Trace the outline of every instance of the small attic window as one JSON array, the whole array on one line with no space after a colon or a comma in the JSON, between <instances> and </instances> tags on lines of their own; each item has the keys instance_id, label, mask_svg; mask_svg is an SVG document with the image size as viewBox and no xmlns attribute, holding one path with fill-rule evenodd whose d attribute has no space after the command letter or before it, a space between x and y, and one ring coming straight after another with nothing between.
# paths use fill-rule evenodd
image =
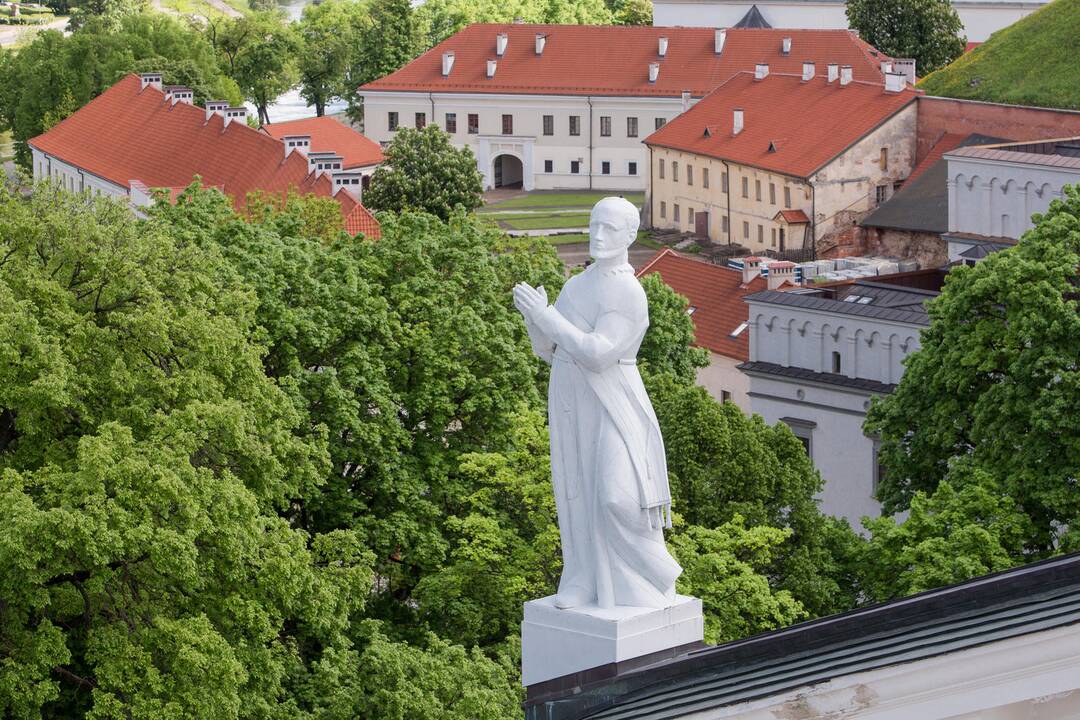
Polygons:
<instances>
[{"instance_id":1,"label":"small attic window","mask_svg":"<svg viewBox=\"0 0 1080 720\"><path fill-rule=\"evenodd\" d=\"M775 153L779 150L780 146L780 141L770 141L768 149L768 153Z\"/></svg>"},{"instance_id":2,"label":"small attic window","mask_svg":"<svg viewBox=\"0 0 1080 720\"><path fill-rule=\"evenodd\" d=\"M744 321L735 328L730 335L730 337L737 337L748 328L748 322Z\"/></svg>"},{"instance_id":3,"label":"small attic window","mask_svg":"<svg viewBox=\"0 0 1080 720\"><path fill-rule=\"evenodd\" d=\"M708 138L712 136L712 132L708 126L706 126L703 133L704 137Z\"/></svg>"},{"instance_id":4,"label":"small attic window","mask_svg":"<svg viewBox=\"0 0 1080 720\"><path fill-rule=\"evenodd\" d=\"M688 315L693 315L696 311L697 310L696 306L689 306L686 311L687 316Z\"/></svg>"}]
</instances>

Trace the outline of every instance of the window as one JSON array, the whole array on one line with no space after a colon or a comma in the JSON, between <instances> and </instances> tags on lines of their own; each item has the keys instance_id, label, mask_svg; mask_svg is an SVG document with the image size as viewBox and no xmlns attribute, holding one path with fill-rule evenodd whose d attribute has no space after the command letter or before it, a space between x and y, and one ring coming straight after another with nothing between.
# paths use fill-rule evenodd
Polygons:
<instances>
[{"instance_id":1,"label":"window","mask_svg":"<svg viewBox=\"0 0 1080 720\"><path fill-rule=\"evenodd\" d=\"M611 116L600 116L600 137L611 137Z\"/></svg>"},{"instance_id":2,"label":"window","mask_svg":"<svg viewBox=\"0 0 1080 720\"><path fill-rule=\"evenodd\" d=\"M680 208L679 204L673 204L673 218L675 222L680 222Z\"/></svg>"},{"instance_id":3,"label":"window","mask_svg":"<svg viewBox=\"0 0 1080 720\"><path fill-rule=\"evenodd\" d=\"M542 120L542 132L544 136L553 136L554 132L554 115L543 115Z\"/></svg>"},{"instance_id":4,"label":"window","mask_svg":"<svg viewBox=\"0 0 1080 720\"><path fill-rule=\"evenodd\" d=\"M446 113L445 118L445 128L447 133L453 134L457 132L457 126L456 113Z\"/></svg>"},{"instance_id":5,"label":"window","mask_svg":"<svg viewBox=\"0 0 1080 720\"><path fill-rule=\"evenodd\" d=\"M507 135L513 135L513 118L512 114L502 114L502 134Z\"/></svg>"},{"instance_id":6,"label":"window","mask_svg":"<svg viewBox=\"0 0 1080 720\"><path fill-rule=\"evenodd\" d=\"M791 208L791 188L788 186L784 186L784 204L785 208Z\"/></svg>"},{"instance_id":7,"label":"window","mask_svg":"<svg viewBox=\"0 0 1080 720\"><path fill-rule=\"evenodd\" d=\"M888 148L881 148L879 162L881 171L886 171L888 168Z\"/></svg>"},{"instance_id":8,"label":"window","mask_svg":"<svg viewBox=\"0 0 1080 720\"><path fill-rule=\"evenodd\" d=\"M875 200L877 204L883 203L887 198L887 193L888 185L878 185L875 189Z\"/></svg>"},{"instance_id":9,"label":"window","mask_svg":"<svg viewBox=\"0 0 1080 720\"><path fill-rule=\"evenodd\" d=\"M721 390L721 399L720 397L722 403L727 403L732 401L732 396L730 391L725 390Z\"/></svg>"},{"instance_id":10,"label":"window","mask_svg":"<svg viewBox=\"0 0 1080 720\"><path fill-rule=\"evenodd\" d=\"M728 172L722 172L721 181L722 179L722 192L727 194L728 190Z\"/></svg>"},{"instance_id":11,"label":"window","mask_svg":"<svg viewBox=\"0 0 1080 720\"><path fill-rule=\"evenodd\" d=\"M695 213L694 208L688 206L688 210L687 214L688 218L688 222L693 226L695 219Z\"/></svg>"},{"instance_id":12,"label":"window","mask_svg":"<svg viewBox=\"0 0 1080 720\"><path fill-rule=\"evenodd\" d=\"M771 229L771 246L776 248L777 242L777 230L775 227Z\"/></svg>"},{"instance_id":13,"label":"window","mask_svg":"<svg viewBox=\"0 0 1080 720\"><path fill-rule=\"evenodd\" d=\"M426 113L421 112L417 112L415 115L415 128L419 130L424 128L426 124Z\"/></svg>"},{"instance_id":14,"label":"window","mask_svg":"<svg viewBox=\"0 0 1080 720\"><path fill-rule=\"evenodd\" d=\"M388 127L389 131L397 131L399 124L399 119L398 112L388 112Z\"/></svg>"},{"instance_id":15,"label":"window","mask_svg":"<svg viewBox=\"0 0 1080 720\"><path fill-rule=\"evenodd\" d=\"M673 182L678 182L679 180L678 166L678 162L674 161L672 163L672 176Z\"/></svg>"},{"instance_id":16,"label":"window","mask_svg":"<svg viewBox=\"0 0 1080 720\"><path fill-rule=\"evenodd\" d=\"M749 185L747 177L742 177L742 197L748 199L749 197Z\"/></svg>"},{"instance_id":17,"label":"window","mask_svg":"<svg viewBox=\"0 0 1080 720\"><path fill-rule=\"evenodd\" d=\"M666 119L662 117L656 117L654 120L654 125L656 130L658 130L666 124Z\"/></svg>"},{"instance_id":18,"label":"window","mask_svg":"<svg viewBox=\"0 0 1080 720\"><path fill-rule=\"evenodd\" d=\"M601 174L606 175L610 174L610 161L601 161Z\"/></svg>"},{"instance_id":19,"label":"window","mask_svg":"<svg viewBox=\"0 0 1080 720\"><path fill-rule=\"evenodd\" d=\"M638 117L627 117L627 136L632 138L638 136Z\"/></svg>"},{"instance_id":20,"label":"window","mask_svg":"<svg viewBox=\"0 0 1080 720\"><path fill-rule=\"evenodd\" d=\"M553 173L553 160L544 160L544 173Z\"/></svg>"},{"instance_id":21,"label":"window","mask_svg":"<svg viewBox=\"0 0 1080 720\"><path fill-rule=\"evenodd\" d=\"M637 175L637 162L630 161L632 162L628 162L628 175L635 176Z\"/></svg>"},{"instance_id":22,"label":"window","mask_svg":"<svg viewBox=\"0 0 1080 720\"><path fill-rule=\"evenodd\" d=\"M569 117L569 136L580 136L580 116L574 115Z\"/></svg>"},{"instance_id":23,"label":"window","mask_svg":"<svg viewBox=\"0 0 1080 720\"><path fill-rule=\"evenodd\" d=\"M743 236L744 240L749 240L750 235L749 222L745 221L743 223Z\"/></svg>"},{"instance_id":24,"label":"window","mask_svg":"<svg viewBox=\"0 0 1080 720\"><path fill-rule=\"evenodd\" d=\"M580 171L580 161L576 160L572 160L570 164L572 174L578 174Z\"/></svg>"},{"instance_id":25,"label":"window","mask_svg":"<svg viewBox=\"0 0 1080 720\"><path fill-rule=\"evenodd\" d=\"M762 199L762 186L760 180L755 180L755 198L759 203Z\"/></svg>"},{"instance_id":26,"label":"window","mask_svg":"<svg viewBox=\"0 0 1080 720\"><path fill-rule=\"evenodd\" d=\"M366 190L370 185L370 175L363 175L361 181L361 187Z\"/></svg>"},{"instance_id":27,"label":"window","mask_svg":"<svg viewBox=\"0 0 1080 720\"><path fill-rule=\"evenodd\" d=\"M660 216L662 219L666 219L667 213L666 201L660 201Z\"/></svg>"},{"instance_id":28,"label":"window","mask_svg":"<svg viewBox=\"0 0 1080 720\"><path fill-rule=\"evenodd\" d=\"M836 374L840 374L842 370L842 365L841 354L837 351L833 351L831 355L831 372Z\"/></svg>"},{"instance_id":29,"label":"window","mask_svg":"<svg viewBox=\"0 0 1080 720\"><path fill-rule=\"evenodd\" d=\"M763 227L760 223L757 226L757 240L760 245L764 245L764 240Z\"/></svg>"},{"instance_id":30,"label":"window","mask_svg":"<svg viewBox=\"0 0 1080 720\"><path fill-rule=\"evenodd\" d=\"M688 185L693 186L693 166L687 164L686 169L686 181Z\"/></svg>"},{"instance_id":31,"label":"window","mask_svg":"<svg viewBox=\"0 0 1080 720\"><path fill-rule=\"evenodd\" d=\"M709 168L702 168L702 184L703 188L709 188Z\"/></svg>"},{"instance_id":32,"label":"window","mask_svg":"<svg viewBox=\"0 0 1080 720\"><path fill-rule=\"evenodd\" d=\"M775 205L776 203L776 187L774 183L769 183L769 200L770 204Z\"/></svg>"},{"instance_id":33,"label":"window","mask_svg":"<svg viewBox=\"0 0 1080 720\"><path fill-rule=\"evenodd\" d=\"M808 457L812 459L812 433L816 426L814 422L800 419L784 417L780 421L786 424L795 436L802 443Z\"/></svg>"},{"instance_id":34,"label":"window","mask_svg":"<svg viewBox=\"0 0 1080 720\"><path fill-rule=\"evenodd\" d=\"M728 216L724 215L721 219L722 225L722 232L726 235L729 231L729 223Z\"/></svg>"},{"instance_id":35,"label":"window","mask_svg":"<svg viewBox=\"0 0 1080 720\"><path fill-rule=\"evenodd\" d=\"M468 126L466 131L470 134L478 134L479 130L479 118L478 114L470 113L467 118Z\"/></svg>"},{"instance_id":36,"label":"window","mask_svg":"<svg viewBox=\"0 0 1080 720\"><path fill-rule=\"evenodd\" d=\"M660 180L665 178L665 162L662 157L658 162L658 172Z\"/></svg>"},{"instance_id":37,"label":"window","mask_svg":"<svg viewBox=\"0 0 1080 720\"><path fill-rule=\"evenodd\" d=\"M875 498L881 481L885 476L886 471L881 462L880 455L880 448L879 441L875 439L873 450L873 463L874 461L872 484L872 491L871 496Z\"/></svg>"}]
</instances>

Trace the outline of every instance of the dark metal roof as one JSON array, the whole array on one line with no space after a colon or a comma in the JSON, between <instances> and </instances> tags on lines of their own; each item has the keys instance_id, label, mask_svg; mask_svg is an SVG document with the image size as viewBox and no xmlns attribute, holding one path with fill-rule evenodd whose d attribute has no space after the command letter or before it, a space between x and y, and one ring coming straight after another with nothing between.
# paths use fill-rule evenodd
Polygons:
<instances>
[{"instance_id":1,"label":"dark metal roof","mask_svg":"<svg viewBox=\"0 0 1080 720\"><path fill-rule=\"evenodd\" d=\"M767 290L745 296L745 302L758 302L796 307L837 314L850 315L923 326L930 323L923 303L939 293L866 280L859 280L844 288L843 297L869 298L869 302L847 301L822 294Z\"/></svg>"},{"instance_id":2,"label":"dark metal roof","mask_svg":"<svg viewBox=\"0 0 1080 720\"><path fill-rule=\"evenodd\" d=\"M755 4L749 10L740 21L733 26L735 28L771 29L772 27L765 19Z\"/></svg>"},{"instance_id":3,"label":"dark metal roof","mask_svg":"<svg viewBox=\"0 0 1080 720\"><path fill-rule=\"evenodd\" d=\"M847 675L924 659L1080 622L1080 554L1073 554L892 601L683 655L591 686L577 688L566 697L526 706L527 720L668 720L793 690Z\"/></svg>"},{"instance_id":4,"label":"dark metal roof","mask_svg":"<svg viewBox=\"0 0 1080 720\"><path fill-rule=\"evenodd\" d=\"M968 259L981 259L986 257L993 253L1013 247L1012 244L986 242L973 245L959 255Z\"/></svg>"},{"instance_id":5,"label":"dark metal roof","mask_svg":"<svg viewBox=\"0 0 1080 720\"><path fill-rule=\"evenodd\" d=\"M770 375L789 379L833 385L866 392L881 394L889 394L895 390L896 384L889 384L867 379L855 378L833 373L818 372L802 368L792 367L786 367L772 363L756 361L739 364L738 368L743 371L752 374Z\"/></svg>"},{"instance_id":6,"label":"dark metal roof","mask_svg":"<svg viewBox=\"0 0 1080 720\"><path fill-rule=\"evenodd\" d=\"M863 226L939 234L948 231L947 161L940 159L920 175L904 185L888 200L859 222ZM1001 142L1000 138L975 134L971 134L960 143L960 147Z\"/></svg>"}]
</instances>

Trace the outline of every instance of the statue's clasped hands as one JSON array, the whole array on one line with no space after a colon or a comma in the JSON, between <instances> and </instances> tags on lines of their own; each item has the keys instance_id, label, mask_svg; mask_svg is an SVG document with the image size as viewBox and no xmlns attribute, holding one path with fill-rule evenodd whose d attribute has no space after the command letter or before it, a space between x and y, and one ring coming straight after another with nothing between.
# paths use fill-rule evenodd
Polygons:
<instances>
[{"instance_id":1,"label":"statue's clasped hands","mask_svg":"<svg viewBox=\"0 0 1080 720\"><path fill-rule=\"evenodd\" d=\"M542 285L535 288L522 281L513 287L514 305L528 322L534 322L537 315L548 306L548 299L546 291Z\"/></svg>"}]
</instances>

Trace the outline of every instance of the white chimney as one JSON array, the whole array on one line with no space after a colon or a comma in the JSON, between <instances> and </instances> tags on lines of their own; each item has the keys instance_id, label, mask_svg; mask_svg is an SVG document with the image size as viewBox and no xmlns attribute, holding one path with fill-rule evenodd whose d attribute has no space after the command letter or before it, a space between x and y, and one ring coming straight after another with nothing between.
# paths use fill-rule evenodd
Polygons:
<instances>
[{"instance_id":1,"label":"white chimney","mask_svg":"<svg viewBox=\"0 0 1080 720\"><path fill-rule=\"evenodd\" d=\"M286 158L295 150L302 154L306 154L310 148L311 135L294 135L292 136L286 136L282 138Z\"/></svg>"},{"instance_id":2,"label":"white chimney","mask_svg":"<svg viewBox=\"0 0 1080 720\"><path fill-rule=\"evenodd\" d=\"M839 68L838 64L834 63L829 63L827 66L827 82L831 83L837 80L839 75Z\"/></svg>"},{"instance_id":3,"label":"white chimney","mask_svg":"<svg viewBox=\"0 0 1080 720\"><path fill-rule=\"evenodd\" d=\"M535 52L537 55L541 55L543 51L546 44L546 35L537 33L535 37Z\"/></svg>"},{"instance_id":4,"label":"white chimney","mask_svg":"<svg viewBox=\"0 0 1080 720\"><path fill-rule=\"evenodd\" d=\"M658 55L661 57L665 57L667 52L669 39L665 36L661 36L658 40Z\"/></svg>"},{"instance_id":5,"label":"white chimney","mask_svg":"<svg viewBox=\"0 0 1080 720\"><path fill-rule=\"evenodd\" d=\"M880 62L880 69L883 74L887 74L893 72L893 67L891 62L885 61Z\"/></svg>"},{"instance_id":6,"label":"white chimney","mask_svg":"<svg viewBox=\"0 0 1080 720\"><path fill-rule=\"evenodd\" d=\"M777 290L787 281L794 282L795 278L794 270L796 266L793 262L787 261L772 262L768 267L767 286L768 290Z\"/></svg>"},{"instance_id":7,"label":"white chimney","mask_svg":"<svg viewBox=\"0 0 1080 720\"><path fill-rule=\"evenodd\" d=\"M768 76L769 72L769 65L765 63L758 63L755 67L755 71L754 80L762 80Z\"/></svg>"},{"instance_id":8,"label":"white chimney","mask_svg":"<svg viewBox=\"0 0 1080 720\"><path fill-rule=\"evenodd\" d=\"M885 74L885 92L897 93L902 91L905 86L905 76L901 73L889 72Z\"/></svg>"},{"instance_id":9,"label":"white chimney","mask_svg":"<svg viewBox=\"0 0 1080 720\"><path fill-rule=\"evenodd\" d=\"M719 29L715 31L714 44L714 50L716 54L721 54L724 48L726 41L726 29Z\"/></svg>"},{"instance_id":10,"label":"white chimney","mask_svg":"<svg viewBox=\"0 0 1080 720\"><path fill-rule=\"evenodd\" d=\"M744 112L742 108L735 108L733 111L733 127L732 134L737 135L741 133L744 128Z\"/></svg>"},{"instance_id":11,"label":"white chimney","mask_svg":"<svg viewBox=\"0 0 1080 720\"><path fill-rule=\"evenodd\" d=\"M743 284L747 284L760 274L761 268L761 258L756 256L748 256L743 258L742 275L742 280Z\"/></svg>"},{"instance_id":12,"label":"white chimney","mask_svg":"<svg viewBox=\"0 0 1080 720\"><path fill-rule=\"evenodd\" d=\"M326 173L332 174L342 170L343 157L327 150L308 153L308 162L309 172L314 171L317 176Z\"/></svg>"},{"instance_id":13,"label":"white chimney","mask_svg":"<svg viewBox=\"0 0 1080 720\"><path fill-rule=\"evenodd\" d=\"M683 90L681 94L682 106L682 111L684 112L689 109L690 105L691 97L691 92L688 90Z\"/></svg>"},{"instance_id":14,"label":"white chimney","mask_svg":"<svg viewBox=\"0 0 1080 720\"><path fill-rule=\"evenodd\" d=\"M486 74L487 78L492 78L495 76L497 65L497 60L488 60L487 65Z\"/></svg>"},{"instance_id":15,"label":"white chimney","mask_svg":"<svg viewBox=\"0 0 1080 720\"><path fill-rule=\"evenodd\" d=\"M648 70L650 83L655 83L657 80L660 68L659 63L655 62L649 64L649 68Z\"/></svg>"},{"instance_id":16,"label":"white chimney","mask_svg":"<svg viewBox=\"0 0 1080 720\"><path fill-rule=\"evenodd\" d=\"M193 90L184 86L166 86L164 90L167 100L173 105L179 102L184 102L188 104L193 104Z\"/></svg>"},{"instance_id":17,"label":"white chimney","mask_svg":"<svg viewBox=\"0 0 1080 720\"><path fill-rule=\"evenodd\" d=\"M784 37L782 40L782 54L789 55L791 51L792 39L791 37Z\"/></svg>"},{"instance_id":18,"label":"white chimney","mask_svg":"<svg viewBox=\"0 0 1080 720\"><path fill-rule=\"evenodd\" d=\"M505 53L508 43L508 37L507 33L501 33L497 34L496 51L497 56L501 56Z\"/></svg>"},{"instance_id":19,"label":"white chimney","mask_svg":"<svg viewBox=\"0 0 1080 720\"><path fill-rule=\"evenodd\" d=\"M224 124L226 127L233 121L239 121L246 124L247 110L245 107L226 107L223 112L224 116Z\"/></svg>"},{"instance_id":20,"label":"white chimney","mask_svg":"<svg viewBox=\"0 0 1080 720\"><path fill-rule=\"evenodd\" d=\"M852 66L846 65L841 67L840 72L840 86L844 87L851 83L852 79Z\"/></svg>"},{"instance_id":21,"label":"white chimney","mask_svg":"<svg viewBox=\"0 0 1080 720\"><path fill-rule=\"evenodd\" d=\"M455 59L455 55L454 51L447 51L442 54L442 61L441 66L442 76L446 77L450 75Z\"/></svg>"},{"instance_id":22,"label":"white chimney","mask_svg":"<svg viewBox=\"0 0 1080 720\"><path fill-rule=\"evenodd\" d=\"M894 71L905 75L906 83L914 85L916 81L916 61L913 59L893 59L893 65Z\"/></svg>"},{"instance_id":23,"label":"white chimney","mask_svg":"<svg viewBox=\"0 0 1080 720\"><path fill-rule=\"evenodd\" d=\"M214 114L224 117L225 110L229 108L229 103L225 101L207 101L205 109L207 123Z\"/></svg>"},{"instance_id":24,"label":"white chimney","mask_svg":"<svg viewBox=\"0 0 1080 720\"><path fill-rule=\"evenodd\" d=\"M813 61L804 61L802 67L802 81L807 82L811 80L815 77L816 66Z\"/></svg>"},{"instance_id":25,"label":"white chimney","mask_svg":"<svg viewBox=\"0 0 1080 720\"><path fill-rule=\"evenodd\" d=\"M162 87L162 74L159 72L149 72L147 73L140 73L140 79L141 83L140 87L140 91L151 85L161 91Z\"/></svg>"}]
</instances>

